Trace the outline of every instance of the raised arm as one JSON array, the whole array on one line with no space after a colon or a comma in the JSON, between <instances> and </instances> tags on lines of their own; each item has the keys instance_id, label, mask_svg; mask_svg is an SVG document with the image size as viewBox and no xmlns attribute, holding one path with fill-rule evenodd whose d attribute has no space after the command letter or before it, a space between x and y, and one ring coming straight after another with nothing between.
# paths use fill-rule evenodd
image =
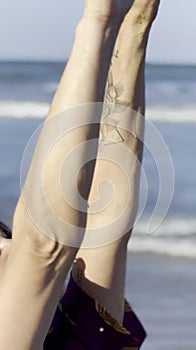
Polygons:
<instances>
[{"instance_id":1,"label":"raised arm","mask_svg":"<svg viewBox=\"0 0 196 350\"><path fill-rule=\"evenodd\" d=\"M99 159L96 166L90 194L90 200L99 201L97 188L103 180L113 183L113 197L108 199L108 205L101 211L89 214L87 225L89 232L92 227L97 234L92 244L87 235L82 249L78 251L78 260L73 269L73 275L75 280L87 294L104 306L119 323L123 323L124 313L124 289L127 243L135 220L138 205L140 174L140 163L142 159L145 105L145 63L146 51L150 30L159 8L159 0L135 0L130 10L126 16L121 27L115 47L108 79L105 98L106 107L103 116ZM107 187L104 193L104 201L107 200ZM103 230L103 239L99 239ZM121 215L124 220L119 220Z\"/></svg>"},{"instance_id":2,"label":"raised arm","mask_svg":"<svg viewBox=\"0 0 196 350\"><path fill-rule=\"evenodd\" d=\"M12 349L17 350L25 350L30 349L37 350L41 348L60 296L65 277L77 251L76 245L82 238L82 233L79 241L77 237L78 230L85 226L86 214L82 213L65 202L61 193L57 188L58 174L56 170L62 163L71 146L76 145L87 140L92 132L98 134L99 130L98 126L93 131L91 125L81 128L76 128L71 134L62 136L46 157L43 169L41 158L50 145L49 141L53 139L53 133L58 132L59 124L54 115L61 110L89 102L103 101L104 90L113 48L120 24L126 9L118 5L118 1L112 0L104 1L94 0L85 2L85 9L84 14L76 30L75 40L73 50L57 91L48 116L41 133L24 187L15 212L13 230L13 242L7 258L1 265L0 292L0 345L2 350ZM62 224L63 220L72 226L73 239L72 246L62 244L55 238L64 235L66 244L66 224L64 230ZM87 151L85 145L76 155L75 161L81 164ZM76 189L71 180L64 177L64 181L70 181L69 185L71 196L76 197ZM78 178L78 186L82 187L86 178L83 172ZM42 193L43 185L50 207L45 204ZM69 112L63 116L64 124L69 123ZM39 170L43 170L43 177L39 178ZM88 195L89 184L85 193ZM51 215L51 208L56 215ZM93 167L89 178L89 182L93 171ZM61 220L61 226L59 222L59 216ZM68 161L67 166L71 166Z\"/></svg>"}]
</instances>

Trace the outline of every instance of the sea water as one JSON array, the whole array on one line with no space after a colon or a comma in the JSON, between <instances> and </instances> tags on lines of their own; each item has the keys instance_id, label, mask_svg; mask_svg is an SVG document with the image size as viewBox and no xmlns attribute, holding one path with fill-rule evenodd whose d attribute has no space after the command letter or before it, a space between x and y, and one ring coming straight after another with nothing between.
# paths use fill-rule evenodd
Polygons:
<instances>
[{"instance_id":1,"label":"sea water","mask_svg":"<svg viewBox=\"0 0 196 350\"><path fill-rule=\"evenodd\" d=\"M149 252L196 258L196 153L196 66L154 65L147 65L146 72L146 100L147 108L146 113L147 119L155 128L160 135L158 139L157 148L159 147L159 139L163 138L161 143L166 145L156 156L145 146L143 167L147 185L147 190L142 181L141 189L140 204L142 208L144 198L147 194L145 207L137 221L129 248L130 250L140 252ZM25 147L32 133L39 127L47 113L51 101L57 87L62 72L64 68L64 64L60 62L0 62L0 142L1 146L0 157L0 217L11 224L13 212L20 190L20 165ZM168 199L168 211L164 208L166 212L155 212L154 221L159 223L155 231L150 232L149 223L159 198L161 206L166 206L165 202ZM160 186L164 185L161 196L166 198L160 198ZM171 165L174 171L174 178L172 178ZM164 154L166 148L170 158ZM157 163L162 162L160 175L160 167ZM171 204L169 198L171 194Z\"/></svg>"}]
</instances>

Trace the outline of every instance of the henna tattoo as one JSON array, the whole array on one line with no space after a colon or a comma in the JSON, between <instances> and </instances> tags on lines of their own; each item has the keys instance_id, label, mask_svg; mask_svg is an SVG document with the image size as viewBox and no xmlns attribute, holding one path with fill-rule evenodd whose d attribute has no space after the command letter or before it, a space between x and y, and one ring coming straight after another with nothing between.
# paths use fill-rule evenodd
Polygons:
<instances>
[{"instance_id":1,"label":"henna tattoo","mask_svg":"<svg viewBox=\"0 0 196 350\"><path fill-rule=\"evenodd\" d=\"M145 18L146 18L144 13L141 13L138 17L137 23L139 24L143 24L144 20L145 22Z\"/></svg>"},{"instance_id":2,"label":"henna tattoo","mask_svg":"<svg viewBox=\"0 0 196 350\"><path fill-rule=\"evenodd\" d=\"M124 90L122 86L118 85L115 86L113 81L113 77L111 69L108 76L108 78L106 87L105 102L108 103L125 103L127 106L127 103L120 100L120 97Z\"/></svg>"},{"instance_id":3,"label":"henna tattoo","mask_svg":"<svg viewBox=\"0 0 196 350\"><path fill-rule=\"evenodd\" d=\"M101 134L101 138L104 143L104 145L108 145L125 142L125 141L118 127L119 121L116 115L124 111L129 107L129 103L120 99L120 97L125 89L120 85L114 85L112 71L110 70L108 77L104 102L102 117ZM109 131L113 133L112 138L108 138Z\"/></svg>"}]
</instances>

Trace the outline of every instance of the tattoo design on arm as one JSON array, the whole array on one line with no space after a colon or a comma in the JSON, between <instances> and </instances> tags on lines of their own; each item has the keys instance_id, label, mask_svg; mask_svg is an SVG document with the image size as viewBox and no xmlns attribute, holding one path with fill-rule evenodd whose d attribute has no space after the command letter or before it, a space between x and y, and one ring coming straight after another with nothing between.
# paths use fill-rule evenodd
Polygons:
<instances>
[{"instance_id":1,"label":"tattoo design on arm","mask_svg":"<svg viewBox=\"0 0 196 350\"><path fill-rule=\"evenodd\" d=\"M126 101L121 100L120 97L124 91L123 87L119 84L120 85L115 85L113 79L112 68L109 73L106 88L104 103L102 117L102 123L100 131L101 131L101 141L104 146L119 143L125 142L123 137L118 126L121 120L120 114L127 109L131 105ZM117 58L118 50L115 55Z\"/></svg>"}]
</instances>

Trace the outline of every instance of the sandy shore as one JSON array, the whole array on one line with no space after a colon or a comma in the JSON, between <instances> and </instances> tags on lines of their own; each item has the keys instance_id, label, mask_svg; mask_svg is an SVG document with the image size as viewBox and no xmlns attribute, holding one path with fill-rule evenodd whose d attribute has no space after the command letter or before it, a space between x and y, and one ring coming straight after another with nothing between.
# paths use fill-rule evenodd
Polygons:
<instances>
[{"instance_id":1,"label":"sandy shore","mask_svg":"<svg viewBox=\"0 0 196 350\"><path fill-rule=\"evenodd\" d=\"M133 307L143 323L148 334L148 337L142 349L145 350L196 350L196 334L195 330L196 324L196 315L195 311L196 305L196 280L195 276L196 266L196 260L180 259L163 256L143 254L129 254L127 266L127 275L126 294Z\"/></svg>"}]
</instances>

